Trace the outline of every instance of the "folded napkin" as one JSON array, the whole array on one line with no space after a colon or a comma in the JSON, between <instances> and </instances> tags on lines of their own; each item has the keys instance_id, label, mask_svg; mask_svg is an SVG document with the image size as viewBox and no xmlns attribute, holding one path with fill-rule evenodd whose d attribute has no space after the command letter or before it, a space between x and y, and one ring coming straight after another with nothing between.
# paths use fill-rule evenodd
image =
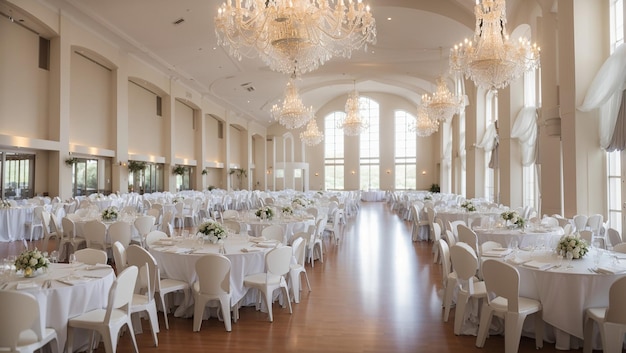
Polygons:
<instances>
[{"instance_id":1,"label":"folded napkin","mask_svg":"<svg viewBox=\"0 0 626 353\"><path fill-rule=\"evenodd\" d=\"M503 248L495 248L488 251L482 253L482 256L491 257L503 257L511 253L512 251L511 249Z\"/></svg>"},{"instance_id":2,"label":"folded napkin","mask_svg":"<svg viewBox=\"0 0 626 353\"><path fill-rule=\"evenodd\" d=\"M93 270L108 269L112 268L109 265L105 264L97 264L93 265L89 265L84 268L84 270L90 271Z\"/></svg>"},{"instance_id":3,"label":"folded napkin","mask_svg":"<svg viewBox=\"0 0 626 353\"><path fill-rule=\"evenodd\" d=\"M19 290L23 289L36 288L40 286L32 281L21 281L17 283L16 289Z\"/></svg>"},{"instance_id":4,"label":"folded napkin","mask_svg":"<svg viewBox=\"0 0 626 353\"><path fill-rule=\"evenodd\" d=\"M259 252L263 250L262 249L256 248L243 248L240 250L243 254L244 253Z\"/></svg>"},{"instance_id":5,"label":"folded napkin","mask_svg":"<svg viewBox=\"0 0 626 353\"><path fill-rule=\"evenodd\" d=\"M532 260L525 263L524 264L525 267L527 267L535 269L545 270L555 266L551 263L544 262Z\"/></svg>"},{"instance_id":6,"label":"folded napkin","mask_svg":"<svg viewBox=\"0 0 626 353\"><path fill-rule=\"evenodd\" d=\"M174 252L179 254L184 253L190 253L194 250L190 248L181 248L175 247L177 248L173 248L168 250L169 252ZM171 250L173 249L173 251Z\"/></svg>"},{"instance_id":7,"label":"folded napkin","mask_svg":"<svg viewBox=\"0 0 626 353\"><path fill-rule=\"evenodd\" d=\"M210 248L203 247L203 248L198 249L194 251L194 253L199 254L211 254L216 253L214 249Z\"/></svg>"},{"instance_id":8,"label":"folded napkin","mask_svg":"<svg viewBox=\"0 0 626 353\"><path fill-rule=\"evenodd\" d=\"M59 282L68 285L72 286L78 284L82 284L87 282L91 280L91 278L85 278L81 277L75 278L76 277L72 277L70 278L63 278L55 279Z\"/></svg>"},{"instance_id":9,"label":"folded napkin","mask_svg":"<svg viewBox=\"0 0 626 353\"><path fill-rule=\"evenodd\" d=\"M607 274L613 274L620 273L626 271L626 268L621 267L607 266L599 266L596 268L596 272L598 273Z\"/></svg>"},{"instance_id":10,"label":"folded napkin","mask_svg":"<svg viewBox=\"0 0 626 353\"><path fill-rule=\"evenodd\" d=\"M528 261L528 260L517 257L513 257L507 260L510 264L519 265L523 264Z\"/></svg>"},{"instance_id":11,"label":"folded napkin","mask_svg":"<svg viewBox=\"0 0 626 353\"><path fill-rule=\"evenodd\" d=\"M278 242L276 241L266 241L264 242L260 242L256 244L257 247L266 248L273 248L277 246Z\"/></svg>"},{"instance_id":12,"label":"folded napkin","mask_svg":"<svg viewBox=\"0 0 626 353\"><path fill-rule=\"evenodd\" d=\"M258 243L266 241L266 238L262 237L251 237L249 240L249 241L254 243Z\"/></svg>"}]
</instances>

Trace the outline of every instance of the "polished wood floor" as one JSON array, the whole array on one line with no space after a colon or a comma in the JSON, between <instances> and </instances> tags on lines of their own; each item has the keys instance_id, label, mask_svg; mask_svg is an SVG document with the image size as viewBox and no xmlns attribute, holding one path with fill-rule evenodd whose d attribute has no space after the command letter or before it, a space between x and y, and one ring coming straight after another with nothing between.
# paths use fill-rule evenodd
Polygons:
<instances>
[{"instance_id":1,"label":"polished wood floor","mask_svg":"<svg viewBox=\"0 0 626 353\"><path fill-rule=\"evenodd\" d=\"M154 348L147 321L143 324L144 334L137 335L140 352L204 352L208 351L240 353L261 352L447 352L504 352L503 336L490 337L483 349L475 348L475 336L454 336L453 331L454 309L448 323L443 323L440 294L441 278L440 266L432 264L431 244L424 242L412 243L410 236L410 225L391 212L385 203L363 203L361 212L347 223L344 237L338 246L326 242L324 263L316 262L314 268L306 267L314 291L303 291L301 303L293 305L293 314L274 303L274 323L267 322L267 315L250 307L242 308L240 320L232 326L232 332L225 332L223 323L214 318L204 321L200 333L192 332L192 319L174 318L170 315L170 329L166 331L161 317L161 331L158 335L159 346ZM19 252L22 247L21 243L0 244L0 257ZM535 352L534 340L523 338L518 352ZM123 335L117 352L132 352L129 335ZM555 352L554 344L546 343L541 352ZM98 352L105 352L101 344Z\"/></svg>"}]
</instances>

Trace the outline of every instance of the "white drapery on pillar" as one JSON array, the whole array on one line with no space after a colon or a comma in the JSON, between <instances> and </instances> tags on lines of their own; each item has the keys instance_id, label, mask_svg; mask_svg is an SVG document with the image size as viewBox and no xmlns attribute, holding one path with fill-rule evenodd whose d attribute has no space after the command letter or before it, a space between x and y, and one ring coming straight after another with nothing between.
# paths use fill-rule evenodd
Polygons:
<instances>
[{"instance_id":1,"label":"white drapery on pillar","mask_svg":"<svg viewBox=\"0 0 626 353\"><path fill-rule=\"evenodd\" d=\"M623 130L618 131L615 137L616 126L623 129L626 125L623 121L617 124L620 111L624 114L624 109L620 109L622 104L623 92L626 88L626 46L622 44L615 51L604 63L594 78L587 92L582 105L577 108L581 111L590 111L600 107L600 119L599 126L601 147L608 151L621 150L626 146L625 134Z\"/></svg>"},{"instance_id":2,"label":"white drapery on pillar","mask_svg":"<svg viewBox=\"0 0 626 353\"><path fill-rule=\"evenodd\" d=\"M476 145L477 148L481 148L487 152L492 152L491 157L489 164L489 168L496 169L498 166L498 154L497 148L499 143L499 139L497 131L497 121L488 126L486 130L480 143Z\"/></svg>"},{"instance_id":3,"label":"white drapery on pillar","mask_svg":"<svg viewBox=\"0 0 626 353\"><path fill-rule=\"evenodd\" d=\"M516 138L521 145L522 163L523 166L528 166L535 162L536 158L536 146L538 129L537 126L537 114L536 107L532 106L521 108L516 118L511 131L511 138Z\"/></svg>"}]
</instances>

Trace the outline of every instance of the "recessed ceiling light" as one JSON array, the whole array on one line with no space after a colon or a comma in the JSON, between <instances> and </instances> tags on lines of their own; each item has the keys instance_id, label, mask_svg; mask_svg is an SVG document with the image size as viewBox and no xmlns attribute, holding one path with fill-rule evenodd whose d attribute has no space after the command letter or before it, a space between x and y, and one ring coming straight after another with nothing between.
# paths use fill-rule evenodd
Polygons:
<instances>
[{"instance_id":1,"label":"recessed ceiling light","mask_svg":"<svg viewBox=\"0 0 626 353\"><path fill-rule=\"evenodd\" d=\"M393 19L390 17L388 17L387 20L390 21Z\"/></svg>"}]
</instances>

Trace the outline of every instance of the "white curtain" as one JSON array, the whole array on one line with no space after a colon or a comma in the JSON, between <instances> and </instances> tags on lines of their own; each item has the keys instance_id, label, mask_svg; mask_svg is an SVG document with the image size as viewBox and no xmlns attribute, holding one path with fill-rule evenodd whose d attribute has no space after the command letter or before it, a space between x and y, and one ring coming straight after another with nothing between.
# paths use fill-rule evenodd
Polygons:
<instances>
[{"instance_id":1,"label":"white curtain","mask_svg":"<svg viewBox=\"0 0 626 353\"><path fill-rule=\"evenodd\" d=\"M611 143L622 98L622 93L626 87L626 46L622 43L615 51L604 63L594 78L587 92L582 105L577 108L581 111L589 111L600 107L600 142L602 147L606 149Z\"/></svg>"},{"instance_id":2,"label":"white curtain","mask_svg":"<svg viewBox=\"0 0 626 353\"><path fill-rule=\"evenodd\" d=\"M536 158L537 124L537 116L536 107L532 106L521 108L516 118L511 131L511 137L517 139L521 145L522 162L523 166L528 166L535 162Z\"/></svg>"},{"instance_id":3,"label":"white curtain","mask_svg":"<svg viewBox=\"0 0 626 353\"><path fill-rule=\"evenodd\" d=\"M480 143L475 146L483 149L487 152L492 152L491 157L489 164L489 168L496 169L498 166L498 149L499 139L497 131L497 121L488 126L482 139Z\"/></svg>"}]
</instances>

